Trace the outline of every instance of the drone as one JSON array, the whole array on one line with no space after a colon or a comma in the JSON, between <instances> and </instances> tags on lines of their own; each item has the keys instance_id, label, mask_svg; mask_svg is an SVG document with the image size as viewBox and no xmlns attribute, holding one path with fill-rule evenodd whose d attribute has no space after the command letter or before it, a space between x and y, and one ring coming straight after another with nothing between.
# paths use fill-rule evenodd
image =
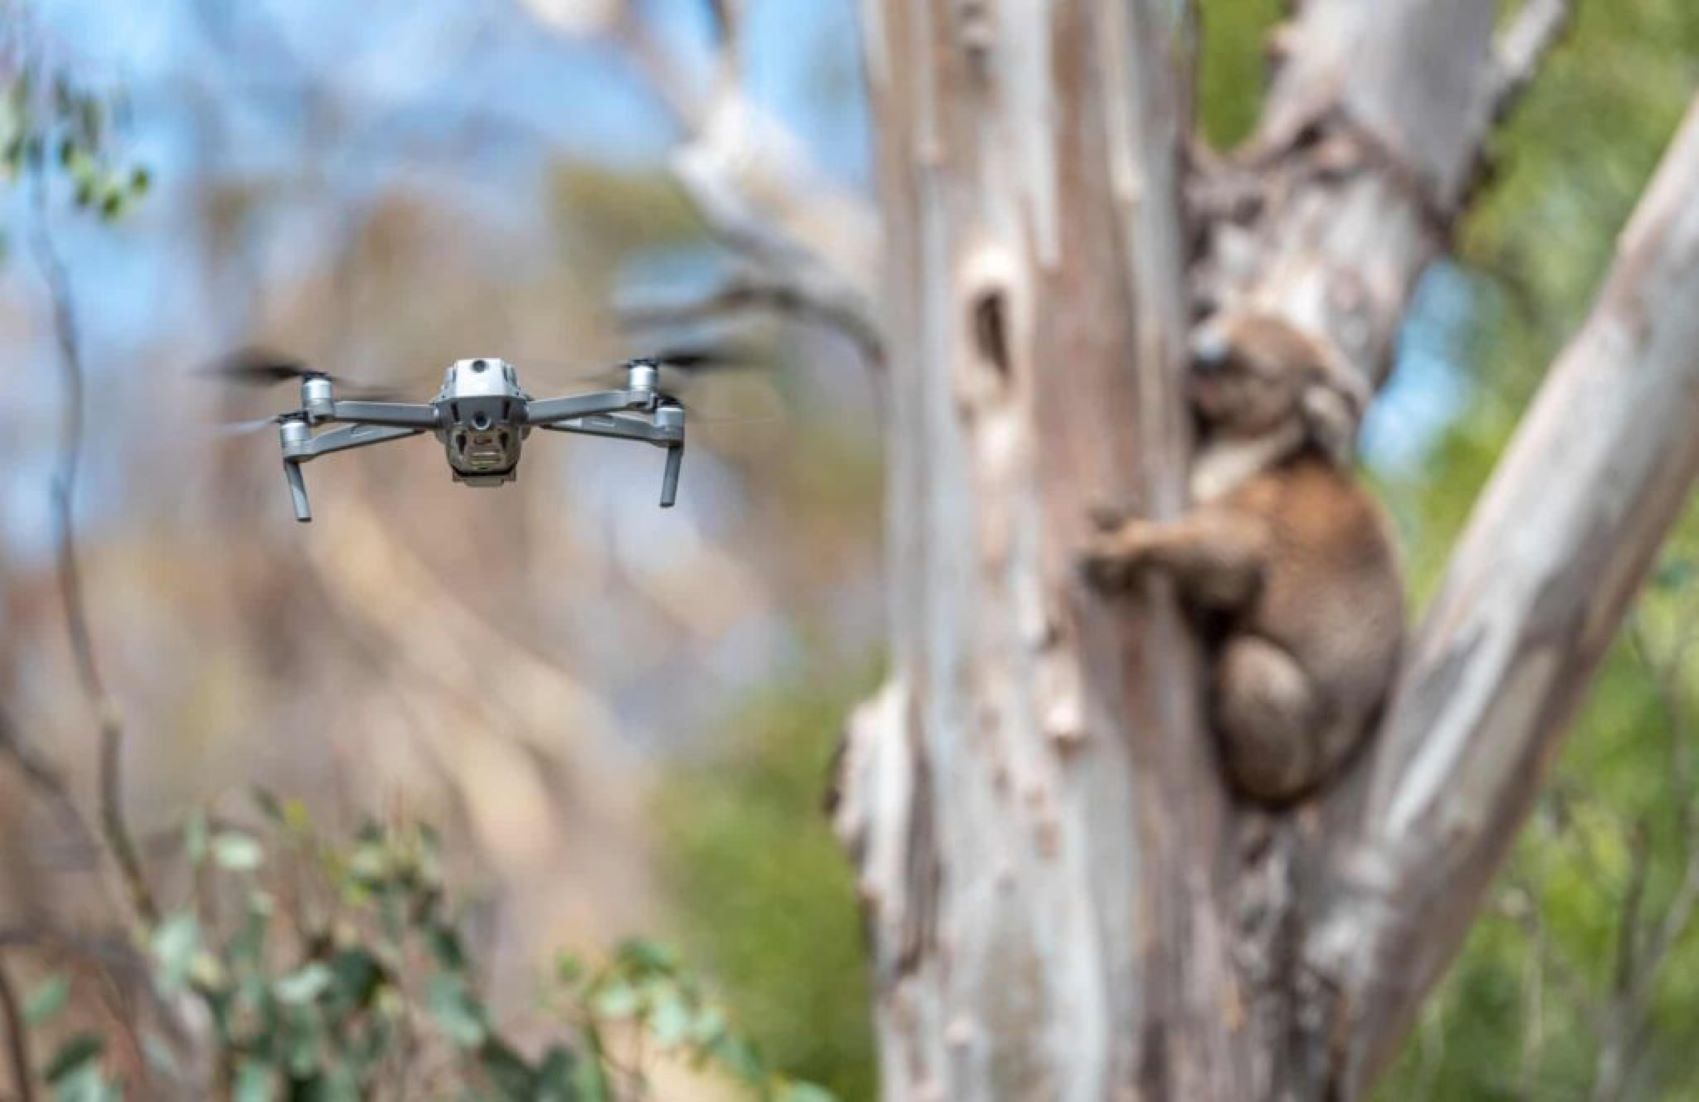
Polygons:
<instances>
[{"instance_id":1,"label":"drone","mask_svg":"<svg viewBox=\"0 0 1699 1102\"><path fill-rule=\"evenodd\" d=\"M659 506L667 509L675 504L685 445L685 409L681 402L660 390L660 369L674 358L639 358L623 363L624 387L559 398L533 399L520 387L515 367L500 358L459 359L447 369L441 389L429 403L338 399L333 376L290 363L238 366L226 371L274 381L296 376L300 380L301 407L272 419L278 426L285 474L297 522L311 522L312 516L302 466L326 454L403 439L431 431L442 442L454 480L475 487L494 487L516 480L523 443L533 428L643 442L667 450Z\"/></svg>"}]
</instances>

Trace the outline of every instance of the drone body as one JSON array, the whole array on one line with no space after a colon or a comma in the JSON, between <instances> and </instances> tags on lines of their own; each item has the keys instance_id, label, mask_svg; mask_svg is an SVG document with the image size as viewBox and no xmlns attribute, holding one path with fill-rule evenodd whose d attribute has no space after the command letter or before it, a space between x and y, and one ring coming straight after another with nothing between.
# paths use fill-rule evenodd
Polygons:
<instances>
[{"instance_id":1,"label":"drone body","mask_svg":"<svg viewBox=\"0 0 1699 1102\"><path fill-rule=\"evenodd\" d=\"M443 445L454 479L471 486L497 486L515 480L523 443L533 428L641 441L667 449L661 507L674 504L684 448L684 406L659 390L659 364L649 359L625 363L626 388L537 401L521 390L514 366L497 358L460 359L447 370L442 388L430 404L336 400L331 377L310 371L301 375L301 408L278 418L285 470L298 522L312 520L301 465L324 454L433 432ZM343 426L315 433L315 429L331 423Z\"/></svg>"}]
</instances>

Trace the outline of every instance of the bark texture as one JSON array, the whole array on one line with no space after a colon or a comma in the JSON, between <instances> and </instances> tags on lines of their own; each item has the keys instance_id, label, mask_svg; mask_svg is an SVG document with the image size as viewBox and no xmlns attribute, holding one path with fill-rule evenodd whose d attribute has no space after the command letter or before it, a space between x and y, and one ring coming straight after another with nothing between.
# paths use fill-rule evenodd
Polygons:
<instances>
[{"instance_id":1,"label":"bark texture","mask_svg":"<svg viewBox=\"0 0 1699 1102\"><path fill-rule=\"evenodd\" d=\"M1201 719L1195 646L1160 581L1125 604L1086 591L1072 566L1097 504L1164 519L1180 511L1189 443L1177 385L1191 319L1224 307L1285 316L1380 379L1411 290L1473 188L1483 140L1563 24L1567 3L1531 0L1503 27L1475 0L1308 0L1279 38L1284 61L1256 138L1230 159L1189 151L1188 7L1173 0L865 0L867 67L878 131L887 252L883 292L890 395L888 513L892 679L850 721L836 823L857 865L870 928L885 1097L896 1099L1296 1099L1361 1097L1394 1052L1416 1007L1448 962L1529 805L1564 725L1699 470L1699 249L1699 122L1688 121L1634 222L1594 315L1561 360L1483 500L1412 651L1379 738L1325 797L1278 816L1233 803Z\"/></svg>"},{"instance_id":2,"label":"bark texture","mask_svg":"<svg viewBox=\"0 0 1699 1102\"><path fill-rule=\"evenodd\" d=\"M970 4L933 0L868 7L867 61L880 136L890 363L889 512L893 681L852 720L839 825L859 863L880 989L879 1026L886 1096L894 1098L1107 1098L1138 1083L1148 1097L1225 1097L1235 1092L1229 947L1219 936L1226 806L1196 711L1191 647L1168 596L1152 592L1136 618L1103 604L1076 582L1073 561L1094 504L1130 504L1167 516L1180 507L1186 424L1175 388L1186 328L1178 177L1184 129L1178 11L1171 3Z\"/></svg>"},{"instance_id":3,"label":"bark texture","mask_svg":"<svg viewBox=\"0 0 1699 1102\"><path fill-rule=\"evenodd\" d=\"M1591 316L1555 365L1478 503L1405 668L1374 759L1367 813L1334 864L1331 900L1309 944L1309 958L1337 984L1347 1044L1340 1056L1347 1083L1363 1087L1387 1061L1421 999L1454 956L1491 875L1508 851L1572 714L1699 473L1699 202L1699 110L1693 108L1621 240L1615 263Z\"/></svg>"}]
</instances>

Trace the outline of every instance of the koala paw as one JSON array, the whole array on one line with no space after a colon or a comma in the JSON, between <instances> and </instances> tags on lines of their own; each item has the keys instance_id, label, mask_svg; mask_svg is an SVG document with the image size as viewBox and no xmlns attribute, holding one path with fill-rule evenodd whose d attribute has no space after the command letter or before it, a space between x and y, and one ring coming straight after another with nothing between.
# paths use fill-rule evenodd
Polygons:
<instances>
[{"instance_id":1,"label":"koala paw","mask_svg":"<svg viewBox=\"0 0 1699 1102\"><path fill-rule=\"evenodd\" d=\"M1108 591L1121 591L1130 587L1145 564L1145 551L1149 544L1147 523L1138 521L1120 521L1095 535L1088 541L1079 561L1081 572L1088 582L1100 589Z\"/></svg>"}]
</instances>

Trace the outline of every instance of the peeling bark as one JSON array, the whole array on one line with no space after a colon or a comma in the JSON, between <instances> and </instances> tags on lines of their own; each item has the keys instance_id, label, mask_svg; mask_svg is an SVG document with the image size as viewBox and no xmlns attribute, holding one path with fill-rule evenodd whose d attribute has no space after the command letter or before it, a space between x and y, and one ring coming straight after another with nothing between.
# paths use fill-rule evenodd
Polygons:
<instances>
[{"instance_id":1,"label":"peeling bark","mask_svg":"<svg viewBox=\"0 0 1699 1102\"><path fill-rule=\"evenodd\" d=\"M870 4L868 66L880 137L890 375L889 521L894 681L851 723L838 825L856 857L873 936L884 1082L887 1098L1233 1097L1244 1080L1231 1038L1238 997L1223 924L1227 806L1198 717L1191 645L1167 593L1151 591L1133 619L1094 600L1076 580L1072 562L1094 503L1115 503L1172 516L1182 504L1186 420L1175 387L1187 325L1178 190L1185 105L1177 95L1182 31L1174 4L931 2Z\"/></svg>"}]
</instances>

